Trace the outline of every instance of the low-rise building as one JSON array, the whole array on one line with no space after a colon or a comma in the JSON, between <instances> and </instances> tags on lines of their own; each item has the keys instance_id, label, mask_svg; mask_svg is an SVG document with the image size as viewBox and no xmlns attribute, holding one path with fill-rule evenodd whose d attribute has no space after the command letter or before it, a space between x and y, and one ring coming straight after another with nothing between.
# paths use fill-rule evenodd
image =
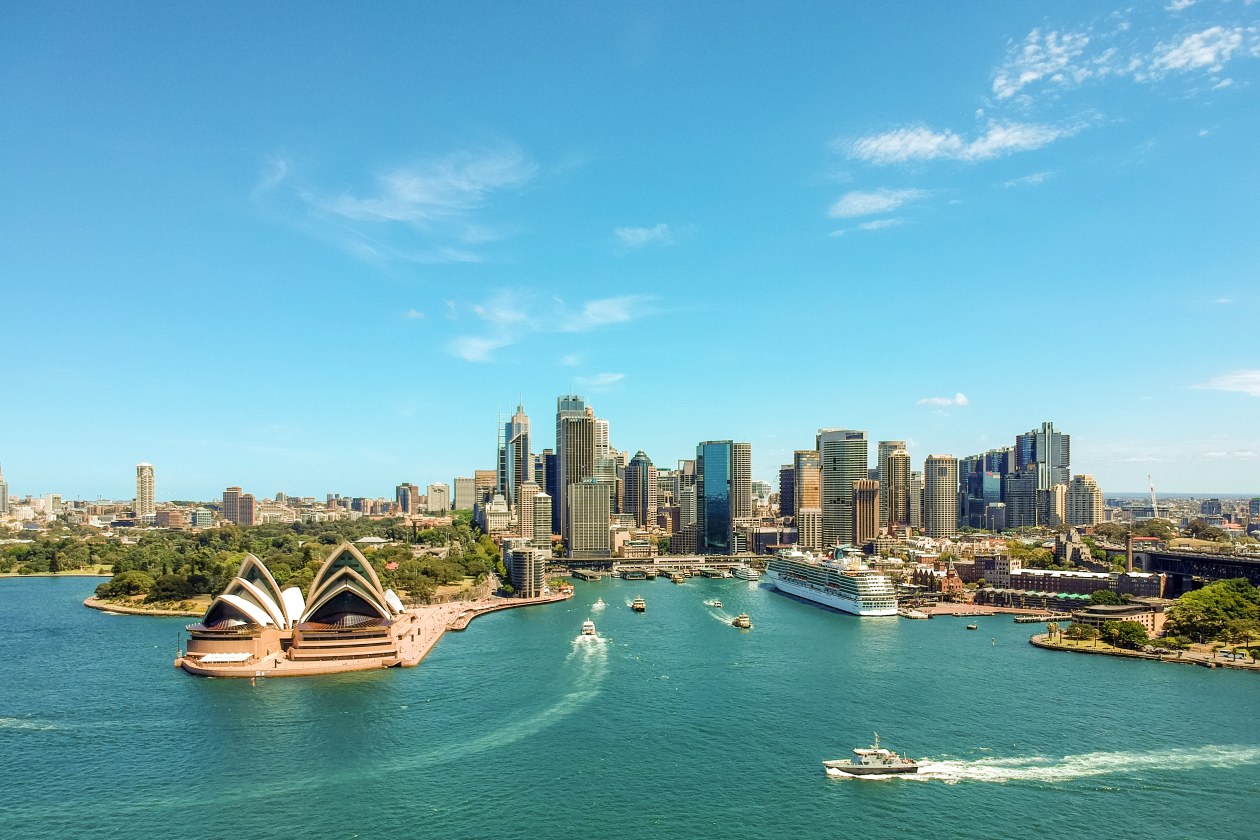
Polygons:
<instances>
[{"instance_id":1,"label":"low-rise building","mask_svg":"<svg viewBox=\"0 0 1260 840\"><path fill-rule=\"evenodd\" d=\"M1084 624L1098 628L1107 622L1133 621L1142 625L1150 636L1161 635L1166 619L1163 603L1155 602L1137 602L1119 605L1091 605L1072 611L1072 623Z\"/></svg>"}]
</instances>

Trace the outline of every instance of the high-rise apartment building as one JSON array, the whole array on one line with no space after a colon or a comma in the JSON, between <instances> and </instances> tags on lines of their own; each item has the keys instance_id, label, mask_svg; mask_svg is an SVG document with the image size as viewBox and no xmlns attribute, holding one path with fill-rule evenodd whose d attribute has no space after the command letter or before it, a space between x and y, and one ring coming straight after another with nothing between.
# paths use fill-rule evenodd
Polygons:
<instances>
[{"instance_id":1,"label":"high-rise apartment building","mask_svg":"<svg viewBox=\"0 0 1260 840\"><path fill-rule=\"evenodd\" d=\"M9 513L8 485L4 478L2 470L0 470L0 515L4 515Z\"/></svg>"},{"instance_id":2,"label":"high-rise apartment building","mask_svg":"<svg viewBox=\"0 0 1260 840\"><path fill-rule=\"evenodd\" d=\"M242 492L241 487L230 487L224 490L222 501L222 517L224 521L236 524L240 524L240 499Z\"/></svg>"},{"instance_id":3,"label":"high-rise apartment building","mask_svg":"<svg viewBox=\"0 0 1260 840\"><path fill-rule=\"evenodd\" d=\"M155 482L154 465L147 463L137 464L135 511L138 516L154 515L156 511L155 498Z\"/></svg>"},{"instance_id":4,"label":"high-rise apartment building","mask_svg":"<svg viewBox=\"0 0 1260 840\"><path fill-rule=\"evenodd\" d=\"M780 484L779 499L779 514L783 517L794 517L795 513L795 470L794 465L789 464L780 466L779 477Z\"/></svg>"},{"instance_id":5,"label":"high-rise apartment building","mask_svg":"<svg viewBox=\"0 0 1260 840\"><path fill-rule=\"evenodd\" d=\"M924 474L924 531L929 537L938 538L954 537L957 531L958 485L958 461L951 455L930 455L925 459Z\"/></svg>"},{"instance_id":6,"label":"high-rise apartment building","mask_svg":"<svg viewBox=\"0 0 1260 840\"><path fill-rule=\"evenodd\" d=\"M594 418L595 451L597 456L609 456L611 448L609 441L609 421L601 418Z\"/></svg>"},{"instance_id":7,"label":"high-rise apartment building","mask_svg":"<svg viewBox=\"0 0 1260 840\"><path fill-rule=\"evenodd\" d=\"M427 494L426 511L432 513L443 513L452 509L449 484L441 483L434 483L427 486Z\"/></svg>"},{"instance_id":8,"label":"high-rise apartment building","mask_svg":"<svg viewBox=\"0 0 1260 840\"><path fill-rule=\"evenodd\" d=\"M453 510L471 510L476 501L475 494L475 479L466 477L455 477L453 484L454 496L452 500Z\"/></svg>"},{"instance_id":9,"label":"high-rise apartment building","mask_svg":"<svg viewBox=\"0 0 1260 840\"><path fill-rule=\"evenodd\" d=\"M1066 494L1066 523L1075 526L1090 526L1102 522L1104 504L1103 493L1092 475L1080 474L1074 476Z\"/></svg>"},{"instance_id":10,"label":"high-rise apartment building","mask_svg":"<svg viewBox=\"0 0 1260 840\"><path fill-rule=\"evenodd\" d=\"M852 489L852 494L854 545L862 546L876 538L880 529L880 483L876 480L865 479L854 482Z\"/></svg>"},{"instance_id":11,"label":"high-rise apartment building","mask_svg":"<svg viewBox=\"0 0 1260 840\"><path fill-rule=\"evenodd\" d=\"M256 518L257 505L255 497L251 494L240 494L238 504L238 524L245 526L253 526L257 524L257 516Z\"/></svg>"},{"instance_id":12,"label":"high-rise apartment building","mask_svg":"<svg viewBox=\"0 0 1260 840\"><path fill-rule=\"evenodd\" d=\"M910 481L910 500L909 504L910 520L910 527L921 531L924 527L924 477L922 472L912 470Z\"/></svg>"},{"instance_id":13,"label":"high-rise apartment building","mask_svg":"<svg viewBox=\"0 0 1260 840\"><path fill-rule=\"evenodd\" d=\"M545 549L550 556L552 542L551 537L553 533L552 518L552 500L549 494L540 492L535 494L532 506L532 545L536 548Z\"/></svg>"},{"instance_id":14,"label":"high-rise apartment building","mask_svg":"<svg viewBox=\"0 0 1260 840\"><path fill-rule=\"evenodd\" d=\"M702 554L732 554L735 520L751 516L751 445L746 443L728 441L708 441L698 444L695 464L696 484L696 497L697 551Z\"/></svg>"},{"instance_id":15,"label":"high-rise apartment building","mask_svg":"<svg viewBox=\"0 0 1260 840\"><path fill-rule=\"evenodd\" d=\"M523 410L523 404L519 404L517 411L504 426L502 443L500 447L497 482L498 492L502 494L511 506L519 501L519 488L527 482L534 480L534 461L530 446L530 420Z\"/></svg>"},{"instance_id":16,"label":"high-rise apartment building","mask_svg":"<svg viewBox=\"0 0 1260 840\"><path fill-rule=\"evenodd\" d=\"M840 544L853 544L855 537L853 530L852 490L854 482L868 479L868 445L867 432L836 428L819 429L816 440L816 448L821 462L820 485L821 507L823 518L823 542L825 547Z\"/></svg>"},{"instance_id":17,"label":"high-rise apartment building","mask_svg":"<svg viewBox=\"0 0 1260 840\"><path fill-rule=\"evenodd\" d=\"M888 453L880 469L884 477L881 481L881 509L883 517L882 526L892 529L911 525L911 463L909 454L905 448L900 448Z\"/></svg>"},{"instance_id":18,"label":"high-rise apartment building","mask_svg":"<svg viewBox=\"0 0 1260 840\"><path fill-rule=\"evenodd\" d=\"M1036 489L1036 501L1038 524L1044 526L1053 527L1063 524L1066 519L1066 501L1068 485L1064 484L1057 484L1046 490Z\"/></svg>"},{"instance_id":19,"label":"high-rise apartment building","mask_svg":"<svg viewBox=\"0 0 1260 840\"><path fill-rule=\"evenodd\" d=\"M655 516L657 508L657 478L656 469L647 455L640 449L631 460L625 470L624 481L624 499L620 512L632 514L638 527L643 528L655 523Z\"/></svg>"},{"instance_id":20,"label":"high-rise apartment building","mask_svg":"<svg viewBox=\"0 0 1260 840\"><path fill-rule=\"evenodd\" d=\"M566 545L570 544L571 535L567 530L573 518L569 510L568 496L570 487L587 481L594 476L595 443L593 415L588 414L584 397L572 394L557 398L556 431L556 451L557 465L556 486L558 502L556 506L561 514L561 526Z\"/></svg>"},{"instance_id":21,"label":"high-rise apartment building","mask_svg":"<svg viewBox=\"0 0 1260 840\"><path fill-rule=\"evenodd\" d=\"M518 532L520 537L533 543L534 538L534 525L535 519L534 506L536 502L536 497L542 492L535 482L531 481L519 487L519 500L517 504L517 512Z\"/></svg>"},{"instance_id":22,"label":"high-rise apartment building","mask_svg":"<svg viewBox=\"0 0 1260 840\"><path fill-rule=\"evenodd\" d=\"M879 519L881 527L886 527L889 521L888 506L891 499L890 493L891 481L887 466L887 459L893 453L899 450L907 450L906 441L880 441L877 445L877 478L881 485Z\"/></svg>"},{"instance_id":23,"label":"high-rise apartment building","mask_svg":"<svg viewBox=\"0 0 1260 840\"><path fill-rule=\"evenodd\" d=\"M569 557L577 559L597 559L611 557L610 524L611 517L610 498L607 488L590 479L570 484L567 488L567 518L565 539Z\"/></svg>"},{"instance_id":24,"label":"high-rise apartment building","mask_svg":"<svg viewBox=\"0 0 1260 840\"><path fill-rule=\"evenodd\" d=\"M794 454L794 515L798 515L802 508L821 509L821 491L820 487L821 461L819 453L815 450L796 450Z\"/></svg>"},{"instance_id":25,"label":"high-rise apartment building","mask_svg":"<svg viewBox=\"0 0 1260 840\"><path fill-rule=\"evenodd\" d=\"M799 508L797 520L798 536L798 543L802 549L817 551L823 549L822 536L822 511L817 508Z\"/></svg>"},{"instance_id":26,"label":"high-rise apartment building","mask_svg":"<svg viewBox=\"0 0 1260 840\"><path fill-rule=\"evenodd\" d=\"M1057 484L1068 484L1070 480L1070 437L1055 430L1052 422L1044 422L1040 428L1017 436L1015 448L1015 472L1031 468L1035 475L1038 490L1048 490Z\"/></svg>"}]
</instances>

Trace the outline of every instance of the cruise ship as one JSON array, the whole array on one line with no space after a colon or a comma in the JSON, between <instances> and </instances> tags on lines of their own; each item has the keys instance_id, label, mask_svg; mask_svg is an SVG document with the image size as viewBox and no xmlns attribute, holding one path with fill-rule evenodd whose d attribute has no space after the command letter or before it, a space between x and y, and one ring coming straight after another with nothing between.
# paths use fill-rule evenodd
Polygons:
<instances>
[{"instance_id":1,"label":"cruise ship","mask_svg":"<svg viewBox=\"0 0 1260 840\"><path fill-rule=\"evenodd\" d=\"M861 616L894 616L898 613L894 586L887 576L862 564L860 556L837 549L829 555L819 557L794 549L783 549L768 562L767 575L774 587L783 592L849 613Z\"/></svg>"}]
</instances>

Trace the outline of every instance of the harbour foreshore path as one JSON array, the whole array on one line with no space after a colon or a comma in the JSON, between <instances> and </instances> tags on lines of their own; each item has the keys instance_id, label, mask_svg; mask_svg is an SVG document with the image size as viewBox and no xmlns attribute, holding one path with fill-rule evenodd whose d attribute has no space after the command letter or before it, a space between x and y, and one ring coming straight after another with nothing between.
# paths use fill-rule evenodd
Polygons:
<instances>
[{"instance_id":1,"label":"harbour foreshore path","mask_svg":"<svg viewBox=\"0 0 1260 840\"><path fill-rule=\"evenodd\" d=\"M1165 654L1149 653L1113 647L1098 639L1096 647L1094 641L1077 643L1072 640L1061 640L1057 637L1052 642L1047 634L1038 634L1030 637L1030 644L1043 649L1085 654L1104 655L1125 658L1168 662L1214 668L1224 668L1260 672L1260 663L1253 659L1226 659L1214 653L1199 651L1181 651Z\"/></svg>"}]
</instances>

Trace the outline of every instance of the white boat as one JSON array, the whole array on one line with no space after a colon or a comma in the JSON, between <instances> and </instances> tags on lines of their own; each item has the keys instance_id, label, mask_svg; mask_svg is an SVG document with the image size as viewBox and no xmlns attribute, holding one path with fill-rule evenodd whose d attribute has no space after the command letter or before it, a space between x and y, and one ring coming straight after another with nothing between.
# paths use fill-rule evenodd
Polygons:
<instances>
[{"instance_id":1,"label":"white boat","mask_svg":"<svg viewBox=\"0 0 1260 840\"><path fill-rule=\"evenodd\" d=\"M603 610L606 606L605 602L603 602L602 598L598 598L596 603L592 607L592 609L597 610Z\"/></svg>"},{"instance_id":2,"label":"white boat","mask_svg":"<svg viewBox=\"0 0 1260 840\"><path fill-rule=\"evenodd\" d=\"M897 605L894 586L887 576L862 564L859 554L838 549L831 554L817 557L794 548L782 550L768 562L767 574L776 589L788 594L859 616L897 616Z\"/></svg>"},{"instance_id":3,"label":"white boat","mask_svg":"<svg viewBox=\"0 0 1260 840\"><path fill-rule=\"evenodd\" d=\"M582 627L581 634L585 636L596 636L596 630L594 622L588 619L589 620L584 621Z\"/></svg>"},{"instance_id":4,"label":"white boat","mask_svg":"<svg viewBox=\"0 0 1260 840\"><path fill-rule=\"evenodd\" d=\"M751 581L756 581L760 579L761 575L760 570L750 567L746 566L739 566L734 569L734 576L742 580Z\"/></svg>"}]
</instances>

